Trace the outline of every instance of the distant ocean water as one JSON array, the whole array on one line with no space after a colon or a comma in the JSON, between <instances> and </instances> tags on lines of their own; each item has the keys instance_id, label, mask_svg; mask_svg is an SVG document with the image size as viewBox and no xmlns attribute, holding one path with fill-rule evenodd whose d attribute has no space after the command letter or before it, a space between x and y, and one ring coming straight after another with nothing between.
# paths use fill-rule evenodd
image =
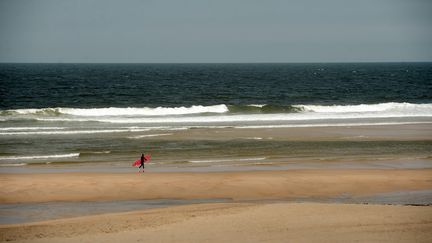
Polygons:
<instances>
[{"instance_id":1,"label":"distant ocean water","mask_svg":"<svg viewBox=\"0 0 432 243\"><path fill-rule=\"evenodd\" d=\"M383 124L432 123L432 63L375 63L353 64L0 64L0 166L17 166L31 164L93 162L127 162L131 154L139 154L143 149L142 141L149 137L168 136L176 131L198 128L208 129L225 127L236 128L338 126L370 124ZM165 154L177 150L188 151L200 146L206 147L208 151L218 149L221 145L207 142L198 145L185 141L164 141L153 143L153 150L163 158ZM211 158L192 158L188 161L216 161ZM237 160L255 160L263 157L256 153L256 158L237 158ZM261 146L254 144L234 146ZM431 145L422 145L426 151Z\"/></svg>"}]
</instances>

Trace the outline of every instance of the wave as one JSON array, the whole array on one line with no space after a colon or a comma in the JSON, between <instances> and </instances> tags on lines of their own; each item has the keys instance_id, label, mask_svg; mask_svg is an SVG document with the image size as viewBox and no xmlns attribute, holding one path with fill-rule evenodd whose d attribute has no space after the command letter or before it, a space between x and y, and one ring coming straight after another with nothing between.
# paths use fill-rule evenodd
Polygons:
<instances>
[{"instance_id":1,"label":"wave","mask_svg":"<svg viewBox=\"0 0 432 243\"><path fill-rule=\"evenodd\" d=\"M270 104L258 105L251 104L253 105L228 105L227 107L229 112L232 113L262 113L266 114L267 113L296 113L304 111L303 107L300 105L301 106L287 105L274 105Z\"/></svg>"},{"instance_id":2,"label":"wave","mask_svg":"<svg viewBox=\"0 0 432 243\"><path fill-rule=\"evenodd\" d=\"M367 122L365 123L329 123L307 124L295 124L273 125L252 125L236 126L233 128L240 129L251 129L272 128L299 128L322 127L340 127L363 126L379 126L402 125L413 125L428 124L432 124L432 122ZM248 138L251 139L253 138ZM259 138L254 138L257 139Z\"/></svg>"},{"instance_id":3,"label":"wave","mask_svg":"<svg viewBox=\"0 0 432 243\"><path fill-rule=\"evenodd\" d=\"M301 105L293 106L307 112L328 113L349 113L372 112L399 112L422 113L422 112L431 114L432 110L432 104L420 104L402 103L391 102L387 103L371 104L349 105L332 105L328 106L320 105Z\"/></svg>"},{"instance_id":4,"label":"wave","mask_svg":"<svg viewBox=\"0 0 432 243\"><path fill-rule=\"evenodd\" d=\"M61 130L66 129L63 127L7 127L3 128L0 128L0 131L14 131L37 130Z\"/></svg>"},{"instance_id":5,"label":"wave","mask_svg":"<svg viewBox=\"0 0 432 243\"><path fill-rule=\"evenodd\" d=\"M105 151L84 151L79 153L79 154L80 159L82 157L93 156L107 154L111 154L111 151L107 150L103 150Z\"/></svg>"},{"instance_id":6,"label":"wave","mask_svg":"<svg viewBox=\"0 0 432 243\"><path fill-rule=\"evenodd\" d=\"M166 133L162 134L151 134L143 135L131 136L127 138L133 139L137 139L149 137L154 137L163 136L174 135L171 133Z\"/></svg>"},{"instance_id":7,"label":"wave","mask_svg":"<svg viewBox=\"0 0 432 243\"><path fill-rule=\"evenodd\" d=\"M222 116L207 116L187 117L171 118L173 117L155 118L148 119L136 118L107 118L95 120L94 119L82 120L81 121L109 123L116 124L168 124L172 125L183 124L209 124L213 123L217 124L219 123L223 124L259 122L300 122L318 120L331 120L360 119L396 118L432 117L432 114L391 114L387 113L365 114L352 113L346 114L330 114L314 113L306 114L302 113L300 114L291 115L283 114L253 114ZM41 121L57 122L68 121L72 122L74 119L38 119Z\"/></svg>"},{"instance_id":8,"label":"wave","mask_svg":"<svg viewBox=\"0 0 432 243\"><path fill-rule=\"evenodd\" d=\"M0 136L3 135L63 135L84 134L89 134L110 133L116 133L137 132L142 132L151 130L147 128L146 128L144 129L116 129L96 130L83 130L63 131L33 131L25 132L21 131L15 132L0 132Z\"/></svg>"},{"instance_id":9,"label":"wave","mask_svg":"<svg viewBox=\"0 0 432 243\"><path fill-rule=\"evenodd\" d=\"M432 104L419 104L389 102L391 103L349 105L283 105L261 104L239 105L227 105L223 104L210 106L204 106L198 105L189 107L123 108L55 108L33 109L23 109L0 111L1 115L11 122L16 122L21 119L28 123L30 118L36 122L85 122L122 124L151 124L156 125L172 123L219 123L270 122L322 120L385 118L424 117L432 117ZM32 128L27 131L20 131L17 127L0 129L2 135L14 135L26 132L30 134L58 134L120 132L126 132L123 130L64 131L30 131L44 128ZM54 128L50 130L62 130Z\"/></svg>"},{"instance_id":10,"label":"wave","mask_svg":"<svg viewBox=\"0 0 432 243\"><path fill-rule=\"evenodd\" d=\"M66 158L79 157L80 154L78 153L71 153L67 154L63 154L47 155L41 155L23 156L0 156L0 160L28 160L41 159L60 158Z\"/></svg>"},{"instance_id":11,"label":"wave","mask_svg":"<svg viewBox=\"0 0 432 243\"><path fill-rule=\"evenodd\" d=\"M10 116L29 115L53 117L63 115L82 117L102 117L106 116L113 117L133 117L187 115L191 115L205 113L250 113L254 114L261 113L301 113L306 112L329 113L374 112L386 112L390 111L411 112L432 112L432 104L418 104L390 102L388 103L349 105L324 105L302 104L286 105L264 104L230 105L223 104L207 106L197 105L186 107L159 107L153 108L149 107L135 108L137 107L118 108L114 107L106 108L52 108L30 109L24 109L6 110L0 111L0 116Z\"/></svg>"},{"instance_id":12,"label":"wave","mask_svg":"<svg viewBox=\"0 0 432 243\"><path fill-rule=\"evenodd\" d=\"M138 108L131 107L123 108L109 107L111 108L91 108L87 109L83 108L53 108L31 109L21 109L1 111L0 115L4 116L19 115L32 115L53 116L66 115L90 117L113 116L155 116L178 115L183 115L205 113L225 113L229 111L226 105L222 104L222 105L205 106L199 105L188 107L160 107L152 108L148 107Z\"/></svg>"},{"instance_id":13,"label":"wave","mask_svg":"<svg viewBox=\"0 0 432 243\"><path fill-rule=\"evenodd\" d=\"M221 129L225 128L244 129L276 128L297 128L320 127L337 127L360 126L378 126L401 125L411 125L432 124L432 122L424 121L415 121L411 122L397 121L395 122L352 122L348 123L344 122L340 123L317 123L295 124L273 124L259 125L261 124L253 125L243 125L239 124L235 125L190 125L183 126L176 128L165 128L161 127L153 128L149 127L149 128L120 129L102 130L91 130L59 131L45 131L13 132L0 132L0 136L5 135L72 135L87 134L112 133L146 132L153 130L158 131L158 130L162 131L171 130L171 131L178 130L201 129ZM133 139L138 139L151 137L166 136L173 135L173 133L159 133L155 134L149 134L130 136L126 138ZM245 139L261 140L265 138L257 137L246 137ZM106 153L104 152L92 152L95 153Z\"/></svg>"},{"instance_id":14,"label":"wave","mask_svg":"<svg viewBox=\"0 0 432 243\"><path fill-rule=\"evenodd\" d=\"M25 166L29 164L26 163L6 163L8 164L4 163L2 163L1 162L0 167L10 167Z\"/></svg>"},{"instance_id":15,"label":"wave","mask_svg":"<svg viewBox=\"0 0 432 243\"><path fill-rule=\"evenodd\" d=\"M108 150L104 150L106 151L100 151L86 152L82 152L81 151L80 156L84 154L109 154L112 152Z\"/></svg>"},{"instance_id":16,"label":"wave","mask_svg":"<svg viewBox=\"0 0 432 243\"><path fill-rule=\"evenodd\" d=\"M0 116L27 115L32 115L45 117L49 117L65 115L88 117L99 117L108 116L112 117L121 116L152 116L185 115L190 115L204 113L294 113L303 111L303 108L299 106L285 105L274 105L270 104L258 105L230 105L221 104L217 105L207 106L197 105L186 107L160 107L152 108L148 107L138 108L133 107L121 108L112 107L108 108L51 108L6 110L0 112Z\"/></svg>"}]
</instances>

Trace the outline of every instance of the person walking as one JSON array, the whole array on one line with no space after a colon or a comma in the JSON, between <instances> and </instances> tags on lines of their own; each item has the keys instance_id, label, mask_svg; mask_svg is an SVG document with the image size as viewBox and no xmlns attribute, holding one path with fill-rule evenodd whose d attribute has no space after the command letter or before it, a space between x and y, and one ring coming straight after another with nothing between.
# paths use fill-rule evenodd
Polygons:
<instances>
[{"instance_id":1,"label":"person walking","mask_svg":"<svg viewBox=\"0 0 432 243\"><path fill-rule=\"evenodd\" d=\"M141 162L140 160L141 164L139 168L140 171L142 169L140 169L142 166L143 170L142 172L144 173L144 167L145 169L144 164L145 160L144 155L143 153L141 156Z\"/></svg>"}]
</instances>

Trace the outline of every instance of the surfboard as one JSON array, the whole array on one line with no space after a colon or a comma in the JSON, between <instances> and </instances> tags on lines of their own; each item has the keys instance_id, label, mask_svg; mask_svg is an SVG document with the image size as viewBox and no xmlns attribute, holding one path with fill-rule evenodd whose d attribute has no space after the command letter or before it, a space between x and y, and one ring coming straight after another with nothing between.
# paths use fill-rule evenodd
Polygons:
<instances>
[{"instance_id":1,"label":"surfboard","mask_svg":"<svg viewBox=\"0 0 432 243\"><path fill-rule=\"evenodd\" d=\"M150 154L146 154L145 156L144 154L144 163L147 163L149 160L150 162L151 156ZM139 159L135 161L132 165L133 166L140 166L141 164L141 159Z\"/></svg>"}]
</instances>

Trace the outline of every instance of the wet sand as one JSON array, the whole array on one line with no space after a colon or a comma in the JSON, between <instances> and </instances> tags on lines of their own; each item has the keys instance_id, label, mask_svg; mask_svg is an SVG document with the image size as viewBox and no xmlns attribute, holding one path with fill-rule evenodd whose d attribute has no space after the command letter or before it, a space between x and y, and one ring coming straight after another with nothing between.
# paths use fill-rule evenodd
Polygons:
<instances>
[{"instance_id":1,"label":"wet sand","mask_svg":"<svg viewBox=\"0 0 432 243\"><path fill-rule=\"evenodd\" d=\"M228 198L233 199L233 203L202 204L153 209L123 213L112 213L74 218L10 225L0 225L1 241L39 242L217 242L223 241L246 242L284 242L288 239L298 242L346 242L352 241L375 242L379 241L406 242L430 242L432 238L432 206L422 206L372 205L328 203L273 203L267 199L323 198L346 194L357 196L388 192L426 190L432 190L432 169L423 169L411 170L406 169L366 170L323 169L317 170L259 171L193 173L67 173L39 174L0 174L0 203L60 202L115 200L152 199L175 198L179 199Z\"/></svg>"},{"instance_id":2,"label":"wet sand","mask_svg":"<svg viewBox=\"0 0 432 243\"><path fill-rule=\"evenodd\" d=\"M428 169L366 170L349 170L341 169L315 170L262 171L224 172L189 173L65 173L43 174L0 174L0 203L48 202L53 201L86 201L109 200L156 199L168 198L173 199L229 198L235 200L250 200L331 196L347 193L354 195L364 195L384 192L432 189L432 169Z\"/></svg>"},{"instance_id":3,"label":"wet sand","mask_svg":"<svg viewBox=\"0 0 432 243\"><path fill-rule=\"evenodd\" d=\"M110 214L49 221L29 224L0 226L0 238L2 242L8 241L31 242L222 242L337 242L430 242L432 238L432 207L425 207L382 205L325 204L313 203L230 203L228 204L208 204L192 205L115 214Z\"/></svg>"}]
</instances>

